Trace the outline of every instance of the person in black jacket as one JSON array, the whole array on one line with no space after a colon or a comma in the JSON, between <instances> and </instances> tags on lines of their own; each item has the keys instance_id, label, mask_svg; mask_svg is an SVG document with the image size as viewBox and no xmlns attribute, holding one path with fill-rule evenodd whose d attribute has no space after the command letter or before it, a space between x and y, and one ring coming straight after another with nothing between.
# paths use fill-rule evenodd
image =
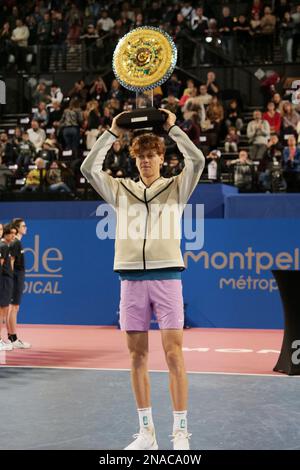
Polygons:
<instances>
[{"instance_id":1,"label":"person in black jacket","mask_svg":"<svg viewBox=\"0 0 300 470\"><path fill-rule=\"evenodd\" d=\"M14 260L12 255L11 246L10 246L16 235L17 231L11 224L4 225L3 233L3 237L0 241L0 268L1 272L0 277L0 343L0 351L7 350L12 350L13 348L12 344L4 342L1 336L1 329L3 324L6 323L13 290L13 266Z\"/></svg>"},{"instance_id":2,"label":"person in black jacket","mask_svg":"<svg viewBox=\"0 0 300 470\"><path fill-rule=\"evenodd\" d=\"M17 231L17 235L11 244L11 252L14 259L13 286L12 296L9 308L7 323L8 338L11 342L14 349L27 349L31 347L31 345L20 340L17 336L17 317L24 289L25 273L25 267L24 250L21 241L22 237L27 234L27 227L25 222L22 218L17 218L12 220L11 226Z\"/></svg>"}]
</instances>

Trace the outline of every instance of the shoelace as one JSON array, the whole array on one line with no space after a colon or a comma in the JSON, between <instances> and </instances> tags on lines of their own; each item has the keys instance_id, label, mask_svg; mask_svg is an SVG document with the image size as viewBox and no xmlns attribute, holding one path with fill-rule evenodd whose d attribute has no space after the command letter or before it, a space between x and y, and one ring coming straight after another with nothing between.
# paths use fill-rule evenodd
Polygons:
<instances>
[{"instance_id":1,"label":"shoelace","mask_svg":"<svg viewBox=\"0 0 300 470\"><path fill-rule=\"evenodd\" d=\"M177 439L181 438L185 438L190 439L190 438L192 435L192 433L187 433L180 431L178 432L174 433L176 434L169 435L169 437L173 437L173 439L171 439L171 442L173 442Z\"/></svg>"},{"instance_id":2,"label":"shoelace","mask_svg":"<svg viewBox=\"0 0 300 470\"><path fill-rule=\"evenodd\" d=\"M142 439L146 441L147 441L147 436L143 433L139 432L141 433L137 433L132 436L135 439L141 438ZM152 435L151 436L154 442L155 438ZM150 435L149 436L150 438Z\"/></svg>"}]
</instances>

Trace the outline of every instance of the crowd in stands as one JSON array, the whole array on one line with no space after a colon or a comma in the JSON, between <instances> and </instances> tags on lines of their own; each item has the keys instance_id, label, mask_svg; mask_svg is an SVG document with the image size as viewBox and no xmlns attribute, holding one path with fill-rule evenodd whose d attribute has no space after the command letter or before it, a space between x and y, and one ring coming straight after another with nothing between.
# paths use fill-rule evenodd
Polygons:
<instances>
[{"instance_id":1,"label":"crowd in stands","mask_svg":"<svg viewBox=\"0 0 300 470\"><path fill-rule=\"evenodd\" d=\"M207 178L211 181L221 181L222 173L232 171L233 182L242 190L277 191L300 191L300 105L292 103L292 94L279 94L275 88L265 109L253 110L253 116L246 122L243 112L243 104L238 97L221 101L222 91L214 71L208 71L204 81L197 84L192 78L182 83L175 72L162 88L158 86L154 91L154 101L156 105L174 112L177 116L177 122L195 144L201 148L207 157ZM64 95L58 84L53 83L49 90L43 81L37 85L32 97L33 109L25 123L0 134L0 191L6 191L12 181L19 181L22 192L45 191L69 193L70 197L80 197L77 186L82 179L79 169L83 159L101 133L110 127L113 117L123 110L131 110L135 103L135 95L122 88L116 79L107 84L100 75L91 84L81 79ZM104 170L115 177L139 177L134 162L129 156L128 147L133 134L129 130L113 146L105 159ZM178 174L183 168L184 162L172 140L166 136L167 152L161 175L168 177Z\"/></svg>"},{"instance_id":2,"label":"crowd in stands","mask_svg":"<svg viewBox=\"0 0 300 470\"><path fill-rule=\"evenodd\" d=\"M254 0L247 3L237 3L233 11L221 2L160 0L131 0L127 1L109 0L102 2L95 0L36 1L28 0L21 3L14 0L2 0L0 22L0 67L5 71L9 66L13 70L27 70L35 60L41 72L49 71L50 57L53 57L55 71L60 67L66 70L68 50L73 51L76 45L82 45L84 69L95 70L109 63L118 40L131 30L144 25L160 27L172 36L176 44L179 55L178 61L181 67L214 62L225 59L235 63L250 63L256 60L268 63L274 61L274 45L279 47L284 61L291 64L297 56L300 40L300 6L298 2L289 0L280 0L270 1ZM216 51L223 54L215 55Z\"/></svg>"}]
</instances>

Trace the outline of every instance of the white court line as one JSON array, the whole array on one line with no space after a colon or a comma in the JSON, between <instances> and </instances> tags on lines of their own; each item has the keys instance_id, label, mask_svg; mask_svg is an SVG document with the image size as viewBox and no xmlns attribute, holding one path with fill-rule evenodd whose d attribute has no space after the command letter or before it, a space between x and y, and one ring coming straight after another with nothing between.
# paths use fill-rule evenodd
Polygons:
<instances>
[{"instance_id":1,"label":"white court line","mask_svg":"<svg viewBox=\"0 0 300 470\"><path fill-rule=\"evenodd\" d=\"M130 369L106 368L95 368L73 367L69 367L47 366L32 366L26 365L28 366L14 365L0 365L0 372L2 368L17 368L40 369L73 370L96 371L107 371L130 372ZM300 378L300 375L289 375L281 373L268 374L250 373L221 372L223 371L215 372L193 371L187 371L188 374L211 375L222 375L245 376L268 377L274 377L285 378L287 377ZM149 370L149 372L160 373L168 373L168 370Z\"/></svg>"}]
</instances>

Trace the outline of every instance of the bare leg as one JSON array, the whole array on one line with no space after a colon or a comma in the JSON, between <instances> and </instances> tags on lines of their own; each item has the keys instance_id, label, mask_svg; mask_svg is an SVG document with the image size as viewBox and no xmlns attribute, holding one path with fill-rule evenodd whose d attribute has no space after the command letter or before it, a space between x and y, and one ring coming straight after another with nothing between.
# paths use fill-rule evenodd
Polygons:
<instances>
[{"instance_id":1,"label":"bare leg","mask_svg":"<svg viewBox=\"0 0 300 470\"><path fill-rule=\"evenodd\" d=\"M148 408L151 406L150 389L150 383L148 369L148 332L127 332L127 343L131 360L131 377L132 387L135 397L137 405L137 408Z\"/></svg>"},{"instance_id":2,"label":"bare leg","mask_svg":"<svg viewBox=\"0 0 300 470\"><path fill-rule=\"evenodd\" d=\"M185 369L184 360L182 350L183 334L183 330L161 330L163 348L164 348L166 360L169 368L169 384L171 397L174 411L182 411L187 410L188 400L188 384L187 375Z\"/></svg>"},{"instance_id":3,"label":"bare leg","mask_svg":"<svg viewBox=\"0 0 300 470\"><path fill-rule=\"evenodd\" d=\"M16 332L17 320L17 316L19 309L19 305L10 305L9 308L8 316L7 321L7 330L9 334L17 334Z\"/></svg>"}]
</instances>

